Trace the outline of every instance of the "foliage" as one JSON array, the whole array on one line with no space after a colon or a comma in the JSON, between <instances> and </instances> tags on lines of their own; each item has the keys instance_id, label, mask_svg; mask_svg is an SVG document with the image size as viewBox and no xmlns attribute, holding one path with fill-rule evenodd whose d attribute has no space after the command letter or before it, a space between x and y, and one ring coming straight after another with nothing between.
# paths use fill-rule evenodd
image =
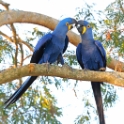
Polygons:
<instances>
[{"instance_id":1,"label":"foliage","mask_svg":"<svg viewBox=\"0 0 124 124\"><path fill-rule=\"evenodd\" d=\"M6 40L5 42L1 36L0 39L0 62L5 61L5 56L6 54L9 58L10 57L12 52L14 52L14 50L11 44L9 44Z\"/></svg>"},{"instance_id":2,"label":"foliage","mask_svg":"<svg viewBox=\"0 0 124 124\"><path fill-rule=\"evenodd\" d=\"M44 84L42 88L39 88L37 84L37 87L35 84L35 88L33 88L31 87L23 96L20 100L11 106L7 109L5 109L1 108L2 111L0 112L1 118L1 124L3 120L5 124L6 123L23 123L27 124L36 122L37 123L44 123L48 122L49 123L54 123L58 124L60 123L56 118L56 116L62 116L61 109L55 106L56 100L53 96L51 96L50 90ZM6 96L4 95L8 93L6 92L5 94L2 93L1 98L1 106L3 105L3 101L5 100L3 96ZM9 92L8 94L8 98L10 96ZM10 89L10 86L9 87ZM11 90L10 91L11 93Z\"/></svg>"}]
</instances>

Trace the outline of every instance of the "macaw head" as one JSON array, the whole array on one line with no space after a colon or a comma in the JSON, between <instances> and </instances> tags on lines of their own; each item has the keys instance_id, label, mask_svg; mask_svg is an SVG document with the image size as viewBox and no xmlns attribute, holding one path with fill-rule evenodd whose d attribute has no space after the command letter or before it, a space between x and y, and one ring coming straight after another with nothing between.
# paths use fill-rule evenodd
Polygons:
<instances>
[{"instance_id":1,"label":"macaw head","mask_svg":"<svg viewBox=\"0 0 124 124\"><path fill-rule=\"evenodd\" d=\"M86 34L92 34L92 29L90 25L87 21L81 20L79 22L78 20L76 27L78 31L81 35Z\"/></svg>"},{"instance_id":2,"label":"macaw head","mask_svg":"<svg viewBox=\"0 0 124 124\"><path fill-rule=\"evenodd\" d=\"M70 18L66 18L60 21L58 25L58 26L62 26L67 28L67 30L71 30L72 28L76 26L77 22L75 19L68 17Z\"/></svg>"},{"instance_id":3,"label":"macaw head","mask_svg":"<svg viewBox=\"0 0 124 124\"><path fill-rule=\"evenodd\" d=\"M56 27L55 30L55 32L58 32L62 34L65 34L74 27L76 26L77 22L75 19L69 17L67 18L66 18L60 21Z\"/></svg>"}]
</instances>

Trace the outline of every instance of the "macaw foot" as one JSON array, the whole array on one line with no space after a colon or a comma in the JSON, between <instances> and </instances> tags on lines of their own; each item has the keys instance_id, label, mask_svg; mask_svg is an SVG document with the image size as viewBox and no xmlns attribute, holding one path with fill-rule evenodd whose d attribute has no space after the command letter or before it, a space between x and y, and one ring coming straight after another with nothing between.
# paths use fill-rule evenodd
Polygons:
<instances>
[{"instance_id":1,"label":"macaw foot","mask_svg":"<svg viewBox=\"0 0 124 124\"><path fill-rule=\"evenodd\" d=\"M85 68L82 70L87 71L90 69Z\"/></svg>"},{"instance_id":2,"label":"macaw foot","mask_svg":"<svg viewBox=\"0 0 124 124\"><path fill-rule=\"evenodd\" d=\"M86 74L88 74L86 73L90 70L86 68L83 69L85 75Z\"/></svg>"},{"instance_id":3,"label":"macaw foot","mask_svg":"<svg viewBox=\"0 0 124 124\"><path fill-rule=\"evenodd\" d=\"M48 62L46 63L41 63L45 65L43 66L46 66L46 72L48 73L50 67L50 63Z\"/></svg>"},{"instance_id":4,"label":"macaw foot","mask_svg":"<svg viewBox=\"0 0 124 124\"><path fill-rule=\"evenodd\" d=\"M48 62L44 63L41 64L45 66L43 67L46 67L46 72L48 73L50 67L50 63Z\"/></svg>"},{"instance_id":5,"label":"macaw foot","mask_svg":"<svg viewBox=\"0 0 124 124\"><path fill-rule=\"evenodd\" d=\"M103 67L98 70L100 71L105 71L107 69Z\"/></svg>"}]
</instances>

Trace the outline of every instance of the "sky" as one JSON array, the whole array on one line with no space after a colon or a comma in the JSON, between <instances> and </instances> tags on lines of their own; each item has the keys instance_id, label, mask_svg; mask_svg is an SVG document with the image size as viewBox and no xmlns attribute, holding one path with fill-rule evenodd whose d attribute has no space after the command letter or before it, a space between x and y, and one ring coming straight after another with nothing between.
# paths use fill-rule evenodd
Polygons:
<instances>
[{"instance_id":1,"label":"sky","mask_svg":"<svg viewBox=\"0 0 124 124\"><path fill-rule=\"evenodd\" d=\"M6 2L10 3L11 6L9 7L12 9L17 9L22 10L35 12L47 15L57 19L61 19L67 17L74 17L76 13L76 8L79 7L85 7L84 4L83 0L3 0ZM53 92L56 96L58 99L58 105L61 107L63 107L63 117L60 118L62 124L74 124L74 120L77 116L78 115L82 114L85 110L84 106L83 108L82 105L82 101L81 99L83 95L84 95L83 90L87 90L91 88L90 83L85 83L85 87L83 82L80 82L77 91L78 97L75 97L75 95L73 89L73 85L66 88L67 86L66 84L62 84L65 89L64 91L60 90L57 90L54 86L50 86L54 88ZM111 108L106 111L105 110L106 120L106 124L124 124L123 114L121 114L119 113L124 111L124 106L123 108L124 102L123 95L121 94L124 94L124 90L120 89L122 90L118 90L118 93L120 97L115 106ZM95 3L96 10L102 10L110 3L114 1L115 0L108 0L110 1L104 0L92 0L92 3ZM25 30L32 28L30 25L26 25L28 26L26 27L22 25L22 28L25 28ZM94 99L92 96L91 101L93 101L93 105L95 105ZM87 2L87 3L91 4L91 0L86 0ZM95 122L91 124L96 124L96 121L92 121ZM117 89L120 87L116 87ZM70 82L72 81L71 79Z\"/></svg>"}]
</instances>

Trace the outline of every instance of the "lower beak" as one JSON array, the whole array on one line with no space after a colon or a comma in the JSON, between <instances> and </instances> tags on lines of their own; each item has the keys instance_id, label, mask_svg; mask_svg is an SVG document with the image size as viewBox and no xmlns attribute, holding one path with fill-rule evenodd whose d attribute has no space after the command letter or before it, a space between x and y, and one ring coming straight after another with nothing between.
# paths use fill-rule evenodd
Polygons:
<instances>
[{"instance_id":1,"label":"lower beak","mask_svg":"<svg viewBox=\"0 0 124 124\"><path fill-rule=\"evenodd\" d=\"M72 24L69 24L68 26L68 30L70 30L76 26Z\"/></svg>"}]
</instances>

